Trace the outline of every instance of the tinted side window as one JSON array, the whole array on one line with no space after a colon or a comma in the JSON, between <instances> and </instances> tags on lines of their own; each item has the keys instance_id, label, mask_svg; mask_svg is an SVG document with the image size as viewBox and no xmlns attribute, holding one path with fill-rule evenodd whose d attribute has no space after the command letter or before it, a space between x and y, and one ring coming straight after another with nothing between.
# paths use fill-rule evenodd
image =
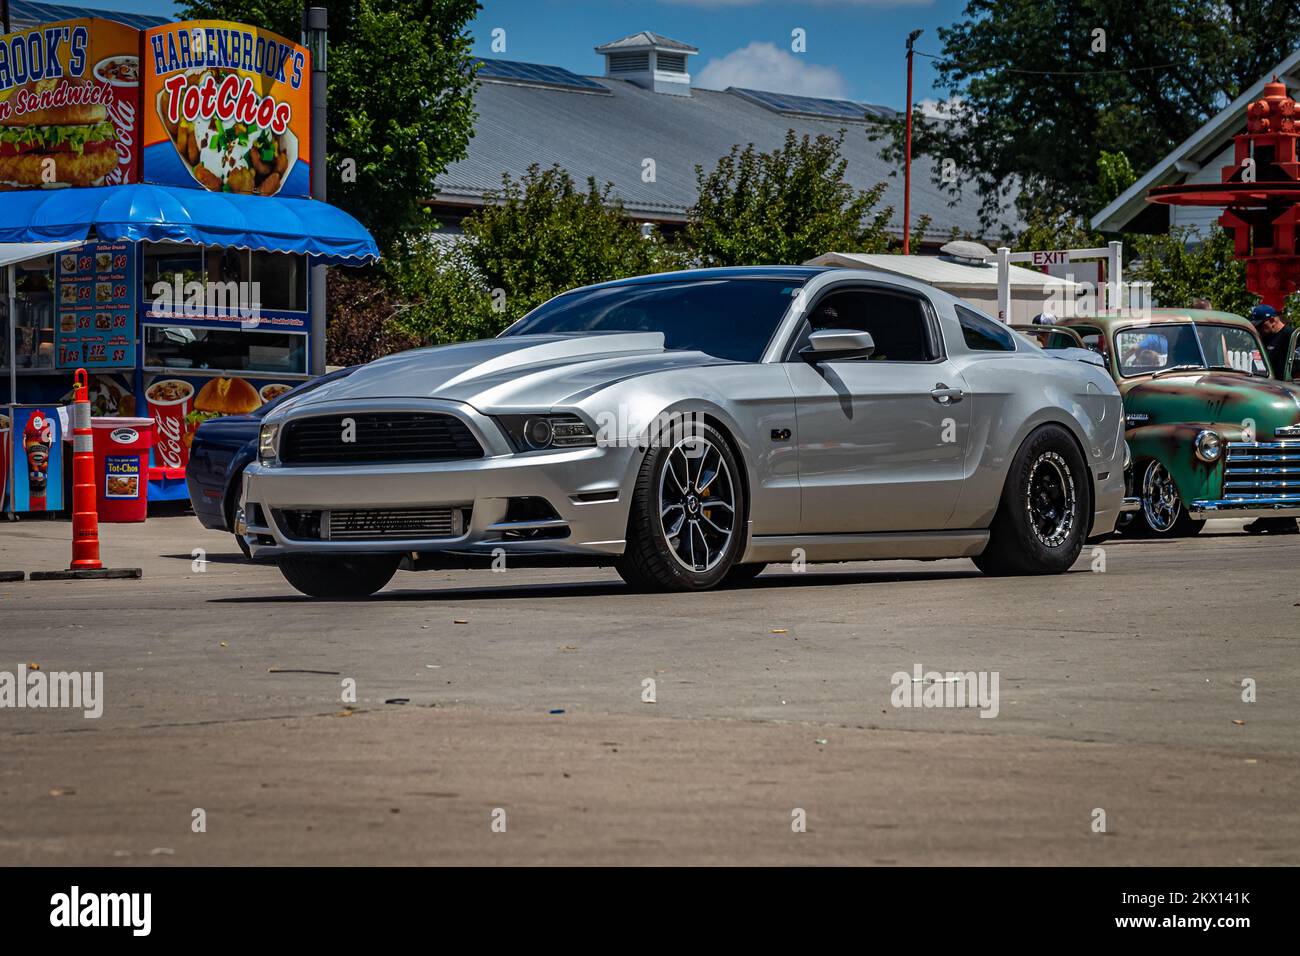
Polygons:
<instances>
[{"instance_id":1,"label":"tinted side window","mask_svg":"<svg viewBox=\"0 0 1300 956\"><path fill-rule=\"evenodd\" d=\"M961 306L955 306L962 331L964 341L967 347L976 351L1016 351L1014 336L1010 329L993 320Z\"/></svg>"},{"instance_id":2,"label":"tinted side window","mask_svg":"<svg viewBox=\"0 0 1300 956\"><path fill-rule=\"evenodd\" d=\"M876 348L868 361L929 361L937 357L929 333L929 324L921 302L917 297L873 289L850 289L833 292L818 301L809 319L811 330L844 329L870 332ZM800 338L797 349L807 344L807 327Z\"/></svg>"}]
</instances>

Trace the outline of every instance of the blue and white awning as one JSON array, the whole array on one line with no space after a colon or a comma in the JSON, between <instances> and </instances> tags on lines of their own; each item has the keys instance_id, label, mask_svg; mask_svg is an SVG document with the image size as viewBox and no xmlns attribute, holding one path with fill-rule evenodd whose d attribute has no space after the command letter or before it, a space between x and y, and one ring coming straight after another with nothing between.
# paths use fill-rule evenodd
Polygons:
<instances>
[{"instance_id":1,"label":"blue and white awning","mask_svg":"<svg viewBox=\"0 0 1300 956\"><path fill-rule=\"evenodd\" d=\"M134 184L83 188L0 192L0 242L57 242L87 239L91 229L100 240L179 242L308 255L326 263L363 265L379 259L379 250L366 228L346 212L315 199L266 197L146 184Z\"/></svg>"}]
</instances>

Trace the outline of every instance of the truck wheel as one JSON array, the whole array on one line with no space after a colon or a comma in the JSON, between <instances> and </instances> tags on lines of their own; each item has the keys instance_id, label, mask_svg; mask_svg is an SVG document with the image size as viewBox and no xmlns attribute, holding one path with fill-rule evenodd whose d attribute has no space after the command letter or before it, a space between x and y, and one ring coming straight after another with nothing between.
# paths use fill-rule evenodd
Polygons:
<instances>
[{"instance_id":1,"label":"truck wheel","mask_svg":"<svg viewBox=\"0 0 1300 956\"><path fill-rule=\"evenodd\" d=\"M1169 471L1159 460L1151 459L1142 470L1139 491L1142 507L1134 524L1141 536L1161 538L1186 537L1198 534L1204 526L1205 519L1192 519L1187 513L1176 485Z\"/></svg>"},{"instance_id":2,"label":"truck wheel","mask_svg":"<svg viewBox=\"0 0 1300 956\"><path fill-rule=\"evenodd\" d=\"M298 591L311 597L351 599L367 597L382 589L394 577L401 555L354 555L286 555L279 558L278 566L285 579Z\"/></svg>"},{"instance_id":3,"label":"truck wheel","mask_svg":"<svg viewBox=\"0 0 1300 956\"><path fill-rule=\"evenodd\" d=\"M990 540L984 552L973 560L978 568L990 575L1030 575L1063 573L1073 566L1080 553L1092 519L1091 491L1084 461L1070 434L1058 425L1046 425L1031 434L1016 454L1006 480L999 508L990 530Z\"/></svg>"},{"instance_id":4,"label":"truck wheel","mask_svg":"<svg viewBox=\"0 0 1300 956\"><path fill-rule=\"evenodd\" d=\"M726 577L743 550L745 506L739 464L719 431L702 422L692 433L670 445L666 443L653 446L644 459L634 488L625 551L615 566L625 581L635 588L663 591L692 591L712 588Z\"/></svg>"}]
</instances>

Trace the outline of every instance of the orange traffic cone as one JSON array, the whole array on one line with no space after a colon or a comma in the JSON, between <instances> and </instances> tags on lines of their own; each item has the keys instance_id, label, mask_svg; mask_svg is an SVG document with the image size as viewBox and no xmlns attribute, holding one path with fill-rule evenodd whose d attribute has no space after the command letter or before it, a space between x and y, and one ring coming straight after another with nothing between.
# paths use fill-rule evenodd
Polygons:
<instances>
[{"instance_id":1,"label":"orange traffic cone","mask_svg":"<svg viewBox=\"0 0 1300 956\"><path fill-rule=\"evenodd\" d=\"M71 414L73 430L72 560L68 571L34 571L29 575L32 581L83 579L138 579L143 576L140 568L105 569L100 561L97 502L91 411L88 396L88 375L85 369L77 369L74 379L74 401Z\"/></svg>"},{"instance_id":2,"label":"orange traffic cone","mask_svg":"<svg viewBox=\"0 0 1300 956\"><path fill-rule=\"evenodd\" d=\"M95 472L91 412L88 397L88 375L85 369L77 369L74 380L74 402L72 410L73 448L72 528L73 532L71 570L97 570L103 567L99 555L98 520L95 481Z\"/></svg>"}]
</instances>

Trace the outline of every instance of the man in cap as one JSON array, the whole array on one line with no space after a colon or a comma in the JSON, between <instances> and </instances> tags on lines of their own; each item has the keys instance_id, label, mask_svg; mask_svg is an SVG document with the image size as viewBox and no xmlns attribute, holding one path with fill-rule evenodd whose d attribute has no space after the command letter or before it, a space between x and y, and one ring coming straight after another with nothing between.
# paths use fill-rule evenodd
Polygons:
<instances>
[{"instance_id":1,"label":"man in cap","mask_svg":"<svg viewBox=\"0 0 1300 956\"><path fill-rule=\"evenodd\" d=\"M1284 374L1289 346L1293 331L1283 320L1275 308L1261 303L1252 309L1249 317L1263 341L1274 375L1279 378ZM1292 534L1300 532L1296 518L1263 517L1247 524L1244 529L1247 533L1256 534L1270 533L1275 534Z\"/></svg>"},{"instance_id":2,"label":"man in cap","mask_svg":"<svg viewBox=\"0 0 1300 956\"><path fill-rule=\"evenodd\" d=\"M1249 317L1263 341L1274 376L1281 379L1286 367L1287 351L1293 331L1283 320L1275 308L1266 304L1259 304L1252 309Z\"/></svg>"}]
</instances>

